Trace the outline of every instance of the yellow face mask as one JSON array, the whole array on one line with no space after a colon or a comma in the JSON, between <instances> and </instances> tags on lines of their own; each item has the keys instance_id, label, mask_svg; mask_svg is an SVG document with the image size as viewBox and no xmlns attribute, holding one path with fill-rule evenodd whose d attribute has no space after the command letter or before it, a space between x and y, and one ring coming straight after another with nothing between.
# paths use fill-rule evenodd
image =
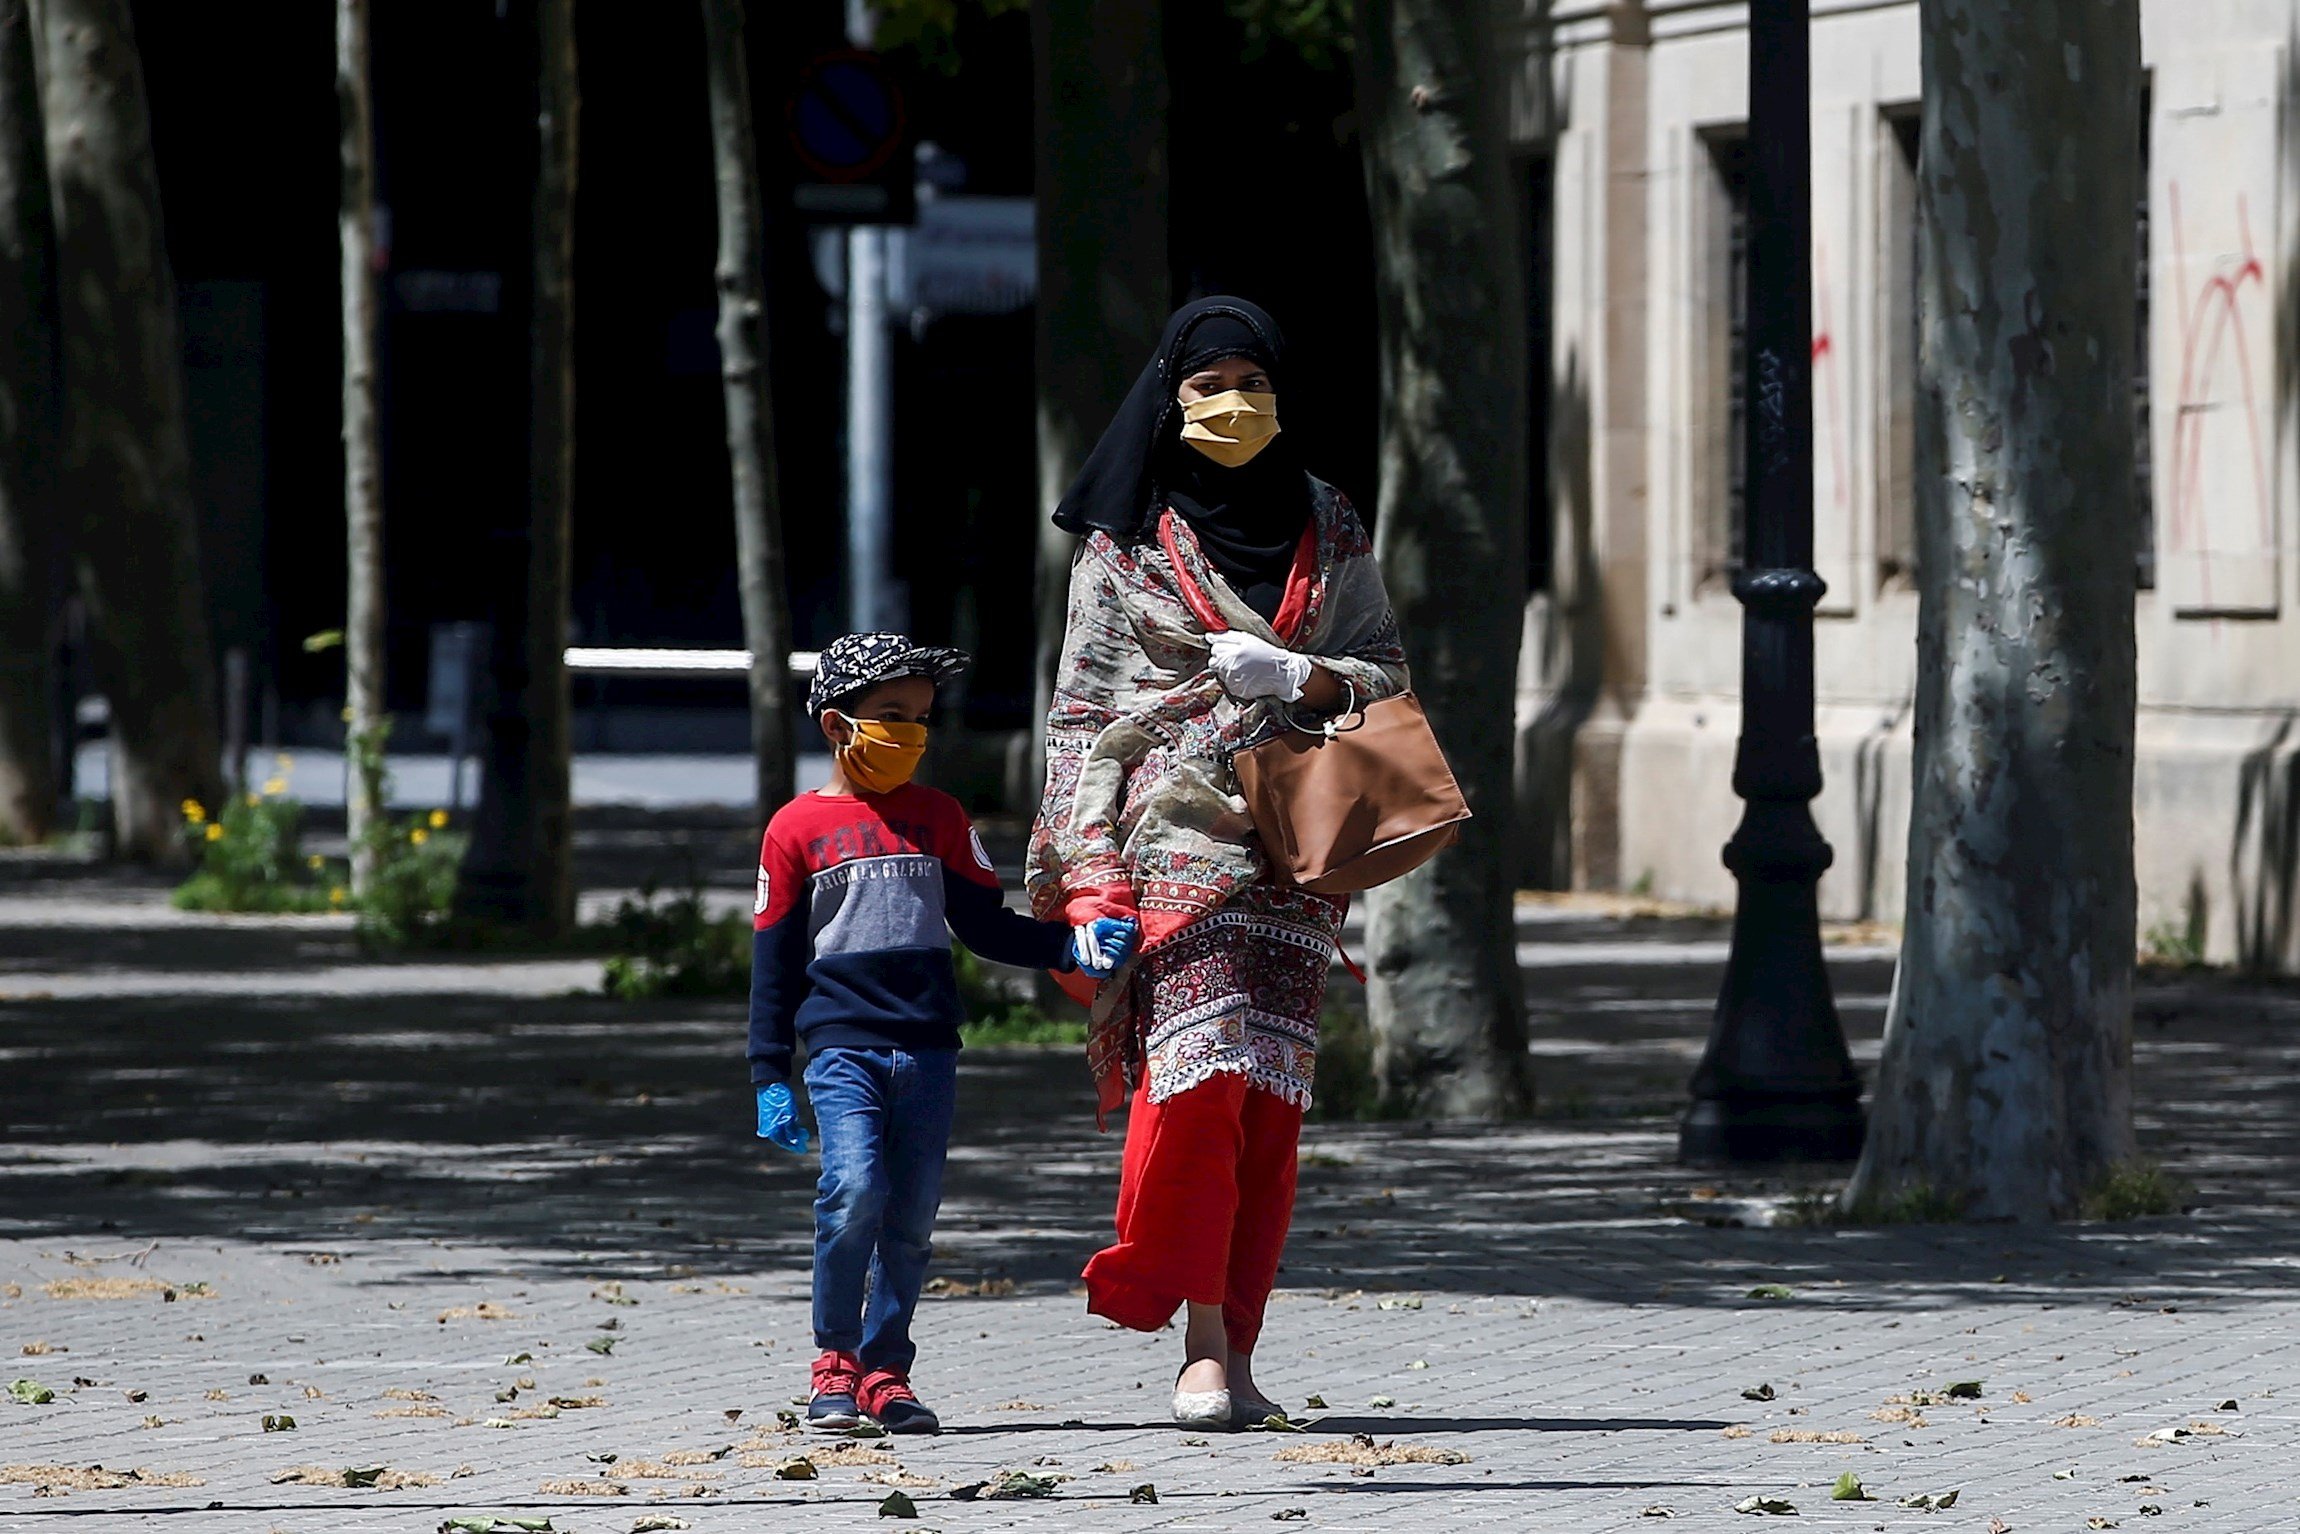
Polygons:
<instances>
[{"instance_id":1,"label":"yellow face mask","mask_svg":"<svg viewBox=\"0 0 2300 1534\"><path fill-rule=\"evenodd\" d=\"M914 776L926 745L929 730L925 725L905 722L856 720L841 714L852 732L847 743L835 749L843 774L863 793L884 794L904 785Z\"/></svg>"},{"instance_id":2,"label":"yellow face mask","mask_svg":"<svg viewBox=\"0 0 2300 1534\"><path fill-rule=\"evenodd\" d=\"M1254 458L1280 430L1275 411L1275 393L1229 390L1183 404L1182 440L1224 467L1239 468Z\"/></svg>"}]
</instances>

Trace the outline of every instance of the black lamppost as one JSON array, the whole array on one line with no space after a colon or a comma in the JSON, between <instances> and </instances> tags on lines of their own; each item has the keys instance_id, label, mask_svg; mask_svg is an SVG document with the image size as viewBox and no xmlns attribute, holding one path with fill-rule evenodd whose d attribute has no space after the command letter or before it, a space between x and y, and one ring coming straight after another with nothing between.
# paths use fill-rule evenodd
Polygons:
<instances>
[{"instance_id":1,"label":"black lamppost","mask_svg":"<svg viewBox=\"0 0 2300 1534\"><path fill-rule=\"evenodd\" d=\"M1723 856L1739 885L1730 956L1705 1055L1691 1082L1692 1104L1681 1125L1680 1158L1696 1162L1839 1160L1857 1156L1863 1136L1860 1083L1847 1050L1822 955L1815 886L1834 856L1810 814L1822 778L1814 732L1813 612L1825 588L1813 565L1810 279L1810 74L1807 0L1750 0L1748 31L1750 88L1746 333L1745 563L1732 585L1744 608L1743 715L1733 779L1746 811Z\"/></svg>"}]
</instances>

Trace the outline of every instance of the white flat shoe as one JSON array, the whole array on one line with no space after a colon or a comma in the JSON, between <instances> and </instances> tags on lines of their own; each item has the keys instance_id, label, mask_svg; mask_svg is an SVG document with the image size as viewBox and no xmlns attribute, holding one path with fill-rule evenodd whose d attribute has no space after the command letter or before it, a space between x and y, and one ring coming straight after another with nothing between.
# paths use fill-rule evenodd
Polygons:
<instances>
[{"instance_id":1,"label":"white flat shoe","mask_svg":"<svg viewBox=\"0 0 2300 1534\"><path fill-rule=\"evenodd\" d=\"M1233 1410L1231 1393L1226 1388L1207 1392L1175 1391L1172 1404L1173 1420L1178 1427L1202 1431L1231 1431Z\"/></svg>"}]
</instances>

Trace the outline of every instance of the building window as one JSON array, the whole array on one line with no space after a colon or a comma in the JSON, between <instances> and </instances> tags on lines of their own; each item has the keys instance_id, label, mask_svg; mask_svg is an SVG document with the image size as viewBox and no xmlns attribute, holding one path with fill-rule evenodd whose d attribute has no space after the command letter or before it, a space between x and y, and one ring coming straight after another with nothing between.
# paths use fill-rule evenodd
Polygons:
<instances>
[{"instance_id":1,"label":"building window","mask_svg":"<svg viewBox=\"0 0 2300 1534\"><path fill-rule=\"evenodd\" d=\"M1551 592L1554 581L1556 497L1552 483L1551 414L1554 382L1551 373L1553 278L1554 183L1553 160L1546 154L1526 158L1521 179L1523 249L1526 253L1527 483L1526 575L1529 592Z\"/></svg>"},{"instance_id":2,"label":"building window","mask_svg":"<svg viewBox=\"0 0 2300 1534\"><path fill-rule=\"evenodd\" d=\"M1700 270L1697 285L1697 381L1694 427L1697 586L1721 585L1743 561L1745 518L1745 451L1748 223L1748 150L1745 126L1703 131L1697 165Z\"/></svg>"},{"instance_id":3,"label":"building window","mask_svg":"<svg viewBox=\"0 0 2300 1534\"><path fill-rule=\"evenodd\" d=\"M1920 117L1916 105L1887 109L1881 122L1877 291L1880 368L1878 425L1877 550L1879 584L1887 588L1913 584L1916 561L1915 453L1916 431L1916 383L1919 349L1919 284L1922 252L1917 214Z\"/></svg>"},{"instance_id":4,"label":"building window","mask_svg":"<svg viewBox=\"0 0 2300 1534\"><path fill-rule=\"evenodd\" d=\"M2150 202L2152 92L2150 79L2144 73L2139 108L2138 183L2135 208L2136 260L2133 399L2134 419L2134 493L2138 527L2137 583L2141 589L2154 589L2156 582L2156 545L2153 492L2150 323L2151 319Z\"/></svg>"}]
</instances>

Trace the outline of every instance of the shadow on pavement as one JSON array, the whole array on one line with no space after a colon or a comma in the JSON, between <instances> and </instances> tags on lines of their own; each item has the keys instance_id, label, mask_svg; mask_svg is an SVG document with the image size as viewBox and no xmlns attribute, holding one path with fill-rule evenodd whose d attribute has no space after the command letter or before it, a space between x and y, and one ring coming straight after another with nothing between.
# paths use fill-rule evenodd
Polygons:
<instances>
[{"instance_id":1,"label":"shadow on pavement","mask_svg":"<svg viewBox=\"0 0 2300 1534\"><path fill-rule=\"evenodd\" d=\"M261 1240L326 1261L376 1236L510 1249L528 1264L588 1274L772 1271L805 1288L813 1166L753 1138L740 1002L626 1005L595 996L442 995L53 997L11 993L0 972L0 1235L62 1240L234 1237ZM1322 1123L1307 1132L1296 1223L1281 1284L1288 1291L1438 1291L1723 1306L1748 1304L1753 1284L1788 1283L1816 1305L1877 1308L1965 1301L2049 1304L2087 1296L2136 1308L2202 1304L2288 1283L2300 1243L2284 1149L2300 1140L2300 1001L2291 990L2193 978L2143 986L2137 1070L2145 1142L2203 1190L2202 1215L2129 1225L2060 1228L1729 1229L1678 1216L1714 1210L1725 1225L1741 1194L1788 1191L1822 1174L1728 1179L1675 1165L1673 1116L1705 1030L1710 968L1675 964L1534 972L1537 1066L1550 1116L1507 1126ZM1072 1050L969 1052L935 1269L958 1285L1009 1279L1024 1291L1064 1291L1107 1232L1122 1136L1094 1132L1090 1086ZM133 904L158 895L109 882L122 922L59 927L0 913L0 968L239 973L356 959L346 932L244 924L137 928ZM1849 979L1847 1021L1866 1052L1881 1021L1874 964ZM62 881L0 878L6 911L65 896ZM1396 1422L1349 1419L1333 1431L1392 1429Z\"/></svg>"}]
</instances>

